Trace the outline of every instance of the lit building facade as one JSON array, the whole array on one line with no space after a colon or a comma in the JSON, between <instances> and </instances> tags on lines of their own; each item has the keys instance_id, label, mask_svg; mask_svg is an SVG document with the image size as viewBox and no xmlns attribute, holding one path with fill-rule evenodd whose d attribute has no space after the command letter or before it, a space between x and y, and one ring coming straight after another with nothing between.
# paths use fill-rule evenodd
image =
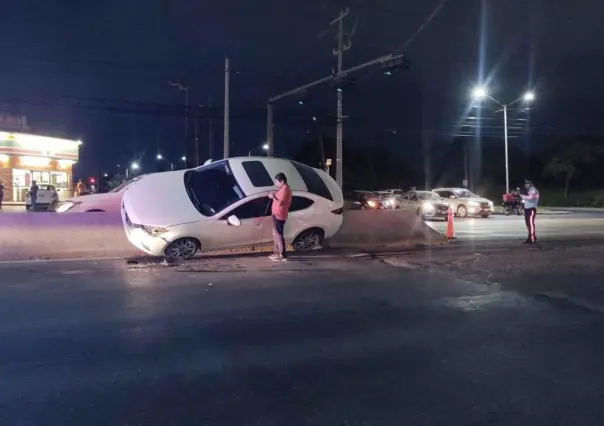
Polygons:
<instances>
[{"instance_id":1,"label":"lit building facade","mask_svg":"<svg viewBox=\"0 0 604 426\"><path fill-rule=\"evenodd\" d=\"M79 151L80 141L48 137L27 133L0 131L0 181L5 187L4 202L25 202L26 194L34 179L40 187L44 185L53 185L58 191L60 200L73 196L72 166L79 160Z\"/></svg>"}]
</instances>

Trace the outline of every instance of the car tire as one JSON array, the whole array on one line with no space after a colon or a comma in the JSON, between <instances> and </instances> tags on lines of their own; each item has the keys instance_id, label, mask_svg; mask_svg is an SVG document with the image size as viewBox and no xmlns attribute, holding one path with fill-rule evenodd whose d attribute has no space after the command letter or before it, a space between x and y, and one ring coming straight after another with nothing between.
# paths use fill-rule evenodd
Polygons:
<instances>
[{"instance_id":1,"label":"car tire","mask_svg":"<svg viewBox=\"0 0 604 426\"><path fill-rule=\"evenodd\" d=\"M464 205L459 205L456 212L457 216L461 218L466 218L468 215L468 211L466 206Z\"/></svg>"},{"instance_id":2,"label":"car tire","mask_svg":"<svg viewBox=\"0 0 604 426\"><path fill-rule=\"evenodd\" d=\"M174 241L167 246L164 251L164 255L166 259L173 260L186 260L192 258L196 254L200 247L200 242L193 238L181 238Z\"/></svg>"},{"instance_id":3,"label":"car tire","mask_svg":"<svg viewBox=\"0 0 604 426\"><path fill-rule=\"evenodd\" d=\"M317 228L313 228L302 232L294 240L292 245L295 252L308 252L313 251L322 246L324 238L324 234L323 230Z\"/></svg>"},{"instance_id":4,"label":"car tire","mask_svg":"<svg viewBox=\"0 0 604 426\"><path fill-rule=\"evenodd\" d=\"M401 207L397 205L395 208L396 210L400 210L401 208Z\"/></svg>"},{"instance_id":5,"label":"car tire","mask_svg":"<svg viewBox=\"0 0 604 426\"><path fill-rule=\"evenodd\" d=\"M487 218L491 215L489 214L482 214L480 215L484 218Z\"/></svg>"}]
</instances>

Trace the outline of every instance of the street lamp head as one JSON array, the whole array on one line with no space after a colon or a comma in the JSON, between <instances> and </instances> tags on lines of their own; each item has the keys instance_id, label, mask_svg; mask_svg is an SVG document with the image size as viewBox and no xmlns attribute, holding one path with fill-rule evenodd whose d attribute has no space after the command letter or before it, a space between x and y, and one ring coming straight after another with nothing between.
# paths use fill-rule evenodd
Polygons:
<instances>
[{"instance_id":1,"label":"street lamp head","mask_svg":"<svg viewBox=\"0 0 604 426\"><path fill-rule=\"evenodd\" d=\"M186 161L186 156L182 156L181 159L182 161Z\"/></svg>"},{"instance_id":2,"label":"street lamp head","mask_svg":"<svg viewBox=\"0 0 604 426\"><path fill-rule=\"evenodd\" d=\"M488 97L488 93L486 88L481 86L474 88L472 92L472 97L477 100L480 100L485 98Z\"/></svg>"},{"instance_id":3,"label":"street lamp head","mask_svg":"<svg viewBox=\"0 0 604 426\"><path fill-rule=\"evenodd\" d=\"M158 160L162 160L163 158L162 154L158 153L156 156L157 161Z\"/></svg>"},{"instance_id":4,"label":"street lamp head","mask_svg":"<svg viewBox=\"0 0 604 426\"><path fill-rule=\"evenodd\" d=\"M269 145L268 144L264 144L262 147L263 150L267 151L269 149Z\"/></svg>"},{"instance_id":5,"label":"street lamp head","mask_svg":"<svg viewBox=\"0 0 604 426\"><path fill-rule=\"evenodd\" d=\"M131 169L134 170L138 170L140 166L139 165L137 162L133 162L131 165Z\"/></svg>"},{"instance_id":6,"label":"street lamp head","mask_svg":"<svg viewBox=\"0 0 604 426\"><path fill-rule=\"evenodd\" d=\"M535 96L534 92L530 91L529 91L524 94L523 98L525 102L531 102L535 100Z\"/></svg>"}]
</instances>

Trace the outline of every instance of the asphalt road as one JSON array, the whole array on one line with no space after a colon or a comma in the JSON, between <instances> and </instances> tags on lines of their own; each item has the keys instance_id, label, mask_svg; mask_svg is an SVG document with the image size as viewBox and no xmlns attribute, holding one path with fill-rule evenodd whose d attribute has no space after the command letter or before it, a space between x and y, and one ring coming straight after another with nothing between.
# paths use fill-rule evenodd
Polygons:
<instances>
[{"instance_id":1,"label":"asphalt road","mask_svg":"<svg viewBox=\"0 0 604 426\"><path fill-rule=\"evenodd\" d=\"M604 211L596 212L573 212L569 214L538 214L536 218L536 229L538 239L542 241L572 239L583 239L604 238ZM488 218L455 219L454 224L456 238L462 241L468 241L479 242L484 241L495 242L499 240L517 240L521 241L527 238L527 231L524 220L524 216L512 216L494 215ZM428 221L429 225L440 232L445 232L446 223L441 221Z\"/></svg>"},{"instance_id":2,"label":"asphalt road","mask_svg":"<svg viewBox=\"0 0 604 426\"><path fill-rule=\"evenodd\" d=\"M604 351L601 283L600 248L588 247L586 252L539 251L531 248L479 254L463 250L453 257L433 254L355 258L315 257L274 264L257 257L200 260L173 267L128 264L114 261L0 263L0 424L15 425L349 425L585 425L604 424Z\"/></svg>"}]
</instances>

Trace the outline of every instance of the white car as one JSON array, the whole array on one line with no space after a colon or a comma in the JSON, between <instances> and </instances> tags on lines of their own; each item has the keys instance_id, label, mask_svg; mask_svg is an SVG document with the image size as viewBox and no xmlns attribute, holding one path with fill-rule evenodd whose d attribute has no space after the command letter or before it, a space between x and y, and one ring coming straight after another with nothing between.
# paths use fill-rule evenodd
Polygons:
<instances>
[{"instance_id":1,"label":"white car","mask_svg":"<svg viewBox=\"0 0 604 426\"><path fill-rule=\"evenodd\" d=\"M485 218L489 217L493 212L494 206L493 202L489 200L471 192L464 188L437 188L432 190L447 201L452 206L456 216L463 218L470 216L481 216Z\"/></svg>"},{"instance_id":2,"label":"white car","mask_svg":"<svg viewBox=\"0 0 604 426\"><path fill-rule=\"evenodd\" d=\"M55 187L52 185L39 184L38 189L36 201L36 209L54 210L59 201L59 196L57 191ZM31 201L31 196L28 190L26 197L25 206L27 211L32 208Z\"/></svg>"},{"instance_id":3,"label":"white car","mask_svg":"<svg viewBox=\"0 0 604 426\"><path fill-rule=\"evenodd\" d=\"M401 209L413 212L424 219L431 218L442 218L446 220L448 216L449 204L446 200L441 197L436 193L432 191L421 191L413 190L403 194L400 198Z\"/></svg>"},{"instance_id":4,"label":"white car","mask_svg":"<svg viewBox=\"0 0 604 426\"><path fill-rule=\"evenodd\" d=\"M130 186L124 195L121 214L128 239L134 246L153 256L164 256L170 259L189 259L198 251L210 251L264 244L273 241L272 230L271 202L268 193L276 190L274 176L278 173L284 173L292 190L293 199L285 229L285 243L291 243L296 251L308 251L320 248L324 239L329 239L338 231L343 221L343 194L335 181L325 172L290 160L265 157L244 157L218 161L193 169L166 172L148 175Z\"/></svg>"},{"instance_id":5,"label":"white car","mask_svg":"<svg viewBox=\"0 0 604 426\"><path fill-rule=\"evenodd\" d=\"M110 212L119 213L121 209L122 198L127 188L135 182L141 179L144 176L139 176L123 183L108 193L102 193L72 197L58 204L56 208L56 213L93 212Z\"/></svg>"}]
</instances>

